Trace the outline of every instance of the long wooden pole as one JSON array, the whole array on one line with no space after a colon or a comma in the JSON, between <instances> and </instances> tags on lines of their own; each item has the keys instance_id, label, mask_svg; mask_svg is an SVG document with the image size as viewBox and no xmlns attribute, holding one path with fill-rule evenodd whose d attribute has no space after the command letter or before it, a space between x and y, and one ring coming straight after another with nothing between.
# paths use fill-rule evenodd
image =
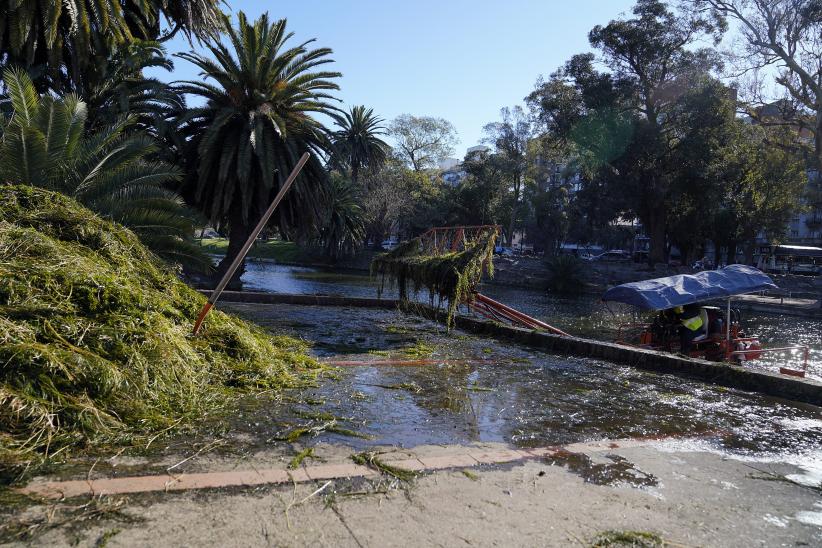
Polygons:
<instances>
[{"instance_id":1,"label":"long wooden pole","mask_svg":"<svg viewBox=\"0 0 822 548\"><path fill-rule=\"evenodd\" d=\"M217 301L239 267L259 234L265 226L283 198L310 157L309 153L305 152L300 159L288 177L271 204L258 223L218 284L201 310L195 322L193 329L193 335L197 335L207 314Z\"/></svg>"}]
</instances>

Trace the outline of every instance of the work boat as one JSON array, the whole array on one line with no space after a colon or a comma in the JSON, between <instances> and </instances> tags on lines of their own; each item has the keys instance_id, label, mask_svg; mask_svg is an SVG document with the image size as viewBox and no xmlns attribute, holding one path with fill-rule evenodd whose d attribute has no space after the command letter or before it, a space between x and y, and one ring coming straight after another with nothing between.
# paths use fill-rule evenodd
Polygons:
<instances>
[{"instance_id":1,"label":"work boat","mask_svg":"<svg viewBox=\"0 0 822 548\"><path fill-rule=\"evenodd\" d=\"M679 275L623 284L609 289L602 297L602 301L624 303L645 311L657 312L651 323L633 323L620 325L616 343L669 352L680 352L680 322L675 311L681 307L698 305L702 325L700 331L691 344L688 354L691 357L742 364L758 359L765 353L787 353L800 350L804 360L801 367L780 367L780 374L805 377L809 350L806 346L792 346L776 348L763 348L758 338L747 334L742 329L740 312L732 307L733 297L777 288L771 278L756 268L743 265L732 265L721 269L689 275ZM722 307L710 305L719 300L725 300Z\"/></svg>"}]
</instances>

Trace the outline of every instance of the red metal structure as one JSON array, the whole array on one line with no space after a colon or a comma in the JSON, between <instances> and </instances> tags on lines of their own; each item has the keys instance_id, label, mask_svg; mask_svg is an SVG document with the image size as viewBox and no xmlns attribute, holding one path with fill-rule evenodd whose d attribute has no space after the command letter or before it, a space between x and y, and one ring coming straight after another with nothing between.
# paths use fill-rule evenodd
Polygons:
<instances>
[{"instance_id":1,"label":"red metal structure","mask_svg":"<svg viewBox=\"0 0 822 548\"><path fill-rule=\"evenodd\" d=\"M419 236L423 244L423 249L426 254L436 255L459 251L465 248L465 244L478 241L481 237L486 237L490 232L495 240L501 229L500 225L462 225L464 226L444 227L435 227L430 229Z\"/></svg>"},{"instance_id":2,"label":"red metal structure","mask_svg":"<svg viewBox=\"0 0 822 548\"><path fill-rule=\"evenodd\" d=\"M432 255L437 255L459 251L465 249L466 244L476 244L481 238L492 237L495 241L501 230L500 225L471 225L469 226L439 227L431 228L420 236L423 245L424 253ZM562 336L570 336L563 331L501 303L475 291L472 295L471 300L462 304L468 305L469 309L489 319L535 330L544 330Z\"/></svg>"}]
</instances>

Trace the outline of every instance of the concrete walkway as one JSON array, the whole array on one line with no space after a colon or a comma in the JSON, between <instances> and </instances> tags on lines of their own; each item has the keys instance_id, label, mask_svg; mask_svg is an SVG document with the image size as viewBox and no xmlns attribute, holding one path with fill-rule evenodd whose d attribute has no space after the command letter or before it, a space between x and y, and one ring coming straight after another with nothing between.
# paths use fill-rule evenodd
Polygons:
<instances>
[{"instance_id":1,"label":"concrete walkway","mask_svg":"<svg viewBox=\"0 0 822 548\"><path fill-rule=\"evenodd\" d=\"M688 440L590 443L542 450L520 451L498 445L423 447L381 456L387 461L406 460L408 468L423 467L427 472L408 484L367 468L354 467L343 456L351 452L343 447L324 448L328 462L292 474L295 482L193 491L133 494L126 498L100 495L88 502L49 503L26 512L29 523L44 515L59 526L47 527L35 543L52 546L262 546L590 546L611 530L648 541L637 546L782 546L819 546L822 542L822 492L802 484L814 481L807 472L783 462L745 462L695 450ZM96 514L74 522L61 522L61 512L87 507L93 503L117 507L117 512ZM244 467L265 476L259 458L244 463Z\"/></svg>"}]
</instances>

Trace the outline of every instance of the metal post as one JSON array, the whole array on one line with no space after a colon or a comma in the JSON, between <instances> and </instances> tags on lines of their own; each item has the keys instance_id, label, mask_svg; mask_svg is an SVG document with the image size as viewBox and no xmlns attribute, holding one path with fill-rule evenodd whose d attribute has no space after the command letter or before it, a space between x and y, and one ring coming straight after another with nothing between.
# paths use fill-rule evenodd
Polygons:
<instances>
[{"instance_id":1,"label":"metal post","mask_svg":"<svg viewBox=\"0 0 822 548\"><path fill-rule=\"evenodd\" d=\"M731 338L730 334L731 322L731 298L729 297L727 302L726 325L726 341L728 346L730 352L730 342Z\"/></svg>"},{"instance_id":2,"label":"metal post","mask_svg":"<svg viewBox=\"0 0 822 548\"><path fill-rule=\"evenodd\" d=\"M262 217L237 255L201 310L194 324L193 335L197 335L207 314L217 301L227 285L232 278L259 234L265 226L282 199L310 157L310 153L306 152L302 156L286 180L271 204Z\"/></svg>"}]
</instances>

